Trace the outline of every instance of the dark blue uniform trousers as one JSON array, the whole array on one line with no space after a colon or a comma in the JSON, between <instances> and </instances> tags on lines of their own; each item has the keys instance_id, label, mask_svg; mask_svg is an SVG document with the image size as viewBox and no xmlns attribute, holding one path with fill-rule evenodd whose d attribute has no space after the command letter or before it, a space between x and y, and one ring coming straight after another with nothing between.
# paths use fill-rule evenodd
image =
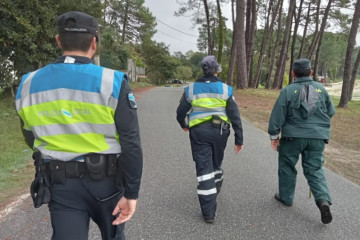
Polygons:
<instances>
[{"instance_id":1,"label":"dark blue uniform trousers","mask_svg":"<svg viewBox=\"0 0 360 240\"><path fill-rule=\"evenodd\" d=\"M103 240L108 240L112 239L121 240L125 240L124 231L124 224L116 226L112 225L112 221L116 218L111 214L122 194L119 194L105 201L99 201L95 198L101 199L105 199L117 192L122 190L115 185L115 181L114 177L107 177L103 180L97 181L91 179L86 175L81 178L66 178L66 184L54 184L51 188L52 199L49 207L53 231L52 240L88 240L89 224L90 218L99 226Z\"/></svg>"},{"instance_id":2,"label":"dark blue uniform trousers","mask_svg":"<svg viewBox=\"0 0 360 240\"><path fill-rule=\"evenodd\" d=\"M197 191L202 213L204 218L214 218L216 210L216 201L217 191L216 187L220 187L223 180L223 171L221 168L228 137L230 133L230 129L224 129L220 132L220 126L209 123L203 123L190 129L190 137L193 159L196 165L196 171L198 182Z\"/></svg>"}]
</instances>

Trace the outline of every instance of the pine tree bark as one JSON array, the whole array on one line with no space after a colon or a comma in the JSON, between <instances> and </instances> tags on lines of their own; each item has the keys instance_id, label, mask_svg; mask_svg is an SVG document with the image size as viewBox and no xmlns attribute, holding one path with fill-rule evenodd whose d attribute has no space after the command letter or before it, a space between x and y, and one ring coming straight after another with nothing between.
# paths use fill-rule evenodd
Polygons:
<instances>
[{"instance_id":1,"label":"pine tree bark","mask_svg":"<svg viewBox=\"0 0 360 240\"><path fill-rule=\"evenodd\" d=\"M227 83L229 86L233 86L233 80L235 67L236 57L236 33L235 33L237 29L236 24L235 16L235 12L234 8L235 0L232 0L231 5L232 16L233 28L233 33L231 50L231 54L229 64L228 74Z\"/></svg>"},{"instance_id":2,"label":"pine tree bark","mask_svg":"<svg viewBox=\"0 0 360 240\"><path fill-rule=\"evenodd\" d=\"M282 88L283 78L286 61L289 42L291 30L292 18L293 11L296 1L297 0L290 0L289 5L289 7L286 21L286 25L283 38L281 49L279 57L277 64L277 67L272 88L273 89L280 89Z\"/></svg>"},{"instance_id":3,"label":"pine tree bark","mask_svg":"<svg viewBox=\"0 0 360 240\"><path fill-rule=\"evenodd\" d=\"M250 4L251 5L246 8L250 11L249 22L249 28L246 29L246 50L247 58L246 56L247 65L247 69L249 86L255 87L255 82L252 75L253 59L253 49L254 41L256 30L256 22L257 18L256 9L256 0L248 0L248 4Z\"/></svg>"},{"instance_id":4,"label":"pine tree bark","mask_svg":"<svg viewBox=\"0 0 360 240\"><path fill-rule=\"evenodd\" d=\"M218 55L217 59L219 63L221 63L222 57L223 46L224 34L223 35L224 31L223 22L222 13L221 9L220 0L215 1L217 2L218 18L219 23L218 32Z\"/></svg>"},{"instance_id":5,"label":"pine tree bark","mask_svg":"<svg viewBox=\"0 0 360 240\"><path fill-rule=\"evenodd\" d=\"M245 27L244 23L245 17L245 0L237 0L236 13L237 11L236 24L237 29L236 34L236 44L237 46L236 51L237 79L237 83L236 88L238 89L242 89L247 88L248 84L247 79L247 75L246 54L245 33Z\"/></svg>"},{"instance_id":6,"label":"pine tree bark","mask_svg":"<svg viewBox=\"0 0 360 240\"><path fill-rule=\"evenodd\" d=\"M213 50L211 44L212 42L211 37L210 20L209 14L209 10L207 2L207 0L203 0L204 7L206 16L207 27L208 41L208 55L213 55Z\"/></svg>"},{"instance_id":7,"label":"pine tree bark","mask_svg":"<svg viewBox=\"0 0 360 240\"><path fill-rule=\"evenodd\" d=\"M347 108L348 107L348 103L350 96L350 91L351 87L350 85L351 81L350 77L351 77L352 55L356 41L356 36L359 25L360 13L360 0L356 1L355 9L354 13L348 41L347 51L346 51L344 67L343 83L341 96L340 101L338 106Z\"/></svg>"},{"instance_id":8,"label":"pine tree bark","mask_svg":"<svg viewBox=\"0 0 360 240\"><path fill-rule=\"evenodd\" d=\"M294 20L295 24L293 33L291 49L290 65L289 78L289 83L290 85L293 81L293 78L291 72L291 67L293 64L295 56L295 47L297 35L298 27L299 26L302 9L303 1L305 0L301 0L299 5L297 17L296 14L296 5L295 3L294 14Z\"/></svg>"},{"instance_id":9,"label":"pine tree bark","mask_svg":"<svg viewBox=\"0 0 360 240\"><path fill-rule=\"evenodd\" d=\"M325 10L324 16L323 17L319 34L319 37L317 45L316 56L313 71L313 77L316 81L318 73L317 72L319 60L320 54L320 50L322 42L323 36L325 29L328 17L333 0L328 0L328 4Z\"/></svg>"},{"instance_id":10,"label":"pine tree bark","mask_svg":"<svg viewBox=\"0 0 360 240\"><path fill-rule=\"evenodd\" d=\"M247 0L246 11L246 28L245 32L246 46L246 57L247 71L248 75L247 78L250 83L251 79L249 76L251 65L252 58L253 54L253 46L255 34L256 26L256 0Z\"/></svg>"},{"instance_id":11,"label":"pine tree bark","mask_svg":"<svg viewBox=\"0 0 360 240\"><path fill-rule=\"evenodd\" d=\"M266 21L266 25L264 31L264 35L262 39L262 42L259 55L258 61L256 74L254 79L255 85L250 85L250 87L255 87L257 88L259 84L262 71L262 67L263 61L265 57L265 52L267 48L267 45L271 35L272 35L273 29L278 12L280 4L280 1L278 1L273 12L274 12L273 16L272 17L270 25L269 26L270 17L274 1L275 0L270 0L269 5L268 13Z\"/></svg>"},{"instance_id":12,"label":"pine tree bark","mask_svg":"<svg viewBox=\"0 0 360 240\"><path fill-rule=\"evenodd\" d=\"M308 57L307 57L310 61L312 58L313 52L315 48L318 38L319 20L320 10L320 6L321 0L318 0L317 5L316 17L316 21L315 32L314 32L312 41L308 49Z\"/></svg>"},{"instance_id":13,"label":"pine tree bark","mask_svg":"<svg viewBox=\"0 0 360 240\"><path fill-rule=\"evenodd\" d=\"M125 43L126 35L126 30L128 21L128 17L129 5L130 4L129 1L126 1L125 6L125 13L123 22L122 33L122 43Z\"/></svg>"},{"instance_id":14,"label":"pine tree bark","mask_svg":"<svg viewBox=\"0 0 360 240\"><path fill-rule=\"evenodd\" d=\"M272 47L272 53L270 54L271 58L269 66L268 74L265 88L268 89L270 88L273 68L274 67L276 54L277 46L279 46L279 44L281 36L281 32L282 28L281 29L282 17L282 12L283 0L280 0L280 6L278 16L279 14L278 21L278 26L276 39L275 43Z\"/></svg>"},{"instance_id":15,"label":"pine tree bark","mask_svg":"<svg viewBox=\"0 0 360 240\"><path fill-rule=\"evenodd\" d=\"M309 2L307 15L305 24L303 34L301 43L298 55L298 58L301 58L302 57L302 53L306 37L308 25L310 20L311 4L311 2Z\"/></svg>"},{"instance_id":16,"label":"pine tree bark","mask_svg":"<svg viewBox=\"0 0 360 240\"><path fill-rule=\"evenodd\" d=\"M355 86L355 82L358 70L360 63L360 50L359 50L353 67L352 72L350 83L350 89L348 101L352 100L354 87Z\"/></svg>"}]
</instances>

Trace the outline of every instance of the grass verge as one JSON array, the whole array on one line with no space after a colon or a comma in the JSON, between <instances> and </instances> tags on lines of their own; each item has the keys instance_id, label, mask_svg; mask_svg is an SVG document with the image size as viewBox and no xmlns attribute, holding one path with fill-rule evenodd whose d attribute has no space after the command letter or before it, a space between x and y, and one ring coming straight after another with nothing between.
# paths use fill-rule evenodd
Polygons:
<instances>
[{"instance_id":1,"label":"grass verge","mask_svg":"<svg viewBox=\"0 0 360 240\"><path fill-rule=\"evenodd\" d=\"M325 166L330 169L342 175L351 181L359 185L360 185L360 129L360 101L350 101L348 109L340 108L336 108L336 113L332 120L331 139L325 150ZM248 120L265 131L267 131L268 123L272 108L279 94L279 90L251 89L244 90L236 90L236 99L238 103L242 117ZM339 98L332 98L336 107L339 103Z\"/></svg>"},{"instance_id":2,"label":"grass verge","mask_svg":"<svg viewBox=\"0 0 360 240\"><path fill-rule=\"evenodd\" d=\"M34 174L34 169L32 166L31 156L32 152L25 143L21 132L19 118L15 110L14 101L12 97L2 97L0 100L0 123L1 128L0 133L0 194L0 208L14 197L28 191L29 190L24 188L29 186Z\"/></svg>"}]
</instances>

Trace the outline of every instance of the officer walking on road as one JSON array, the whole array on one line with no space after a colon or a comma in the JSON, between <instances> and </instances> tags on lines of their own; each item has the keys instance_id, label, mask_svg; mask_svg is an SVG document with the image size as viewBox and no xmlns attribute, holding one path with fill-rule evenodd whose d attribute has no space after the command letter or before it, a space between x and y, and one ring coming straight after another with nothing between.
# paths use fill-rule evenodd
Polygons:
<instances>
[{"instance_id":1,"label":"officer walking on road","mask_svg":"<svg viewBox=\"0 0 360 240\"><path fill-rule=\"evenodd\" d=\"M292 74L295 79L294 83L281 90L280 95L275 104L270 117L268 132L270 136L272 149L279 152L278 163L279 193L274 195L276 200L287 206L292 206L293 202L295 189L297 172L295 166L301 154L303 171L315 199L316 204L320 210L321 214L321 219L324 224L330 223L332 219L330 208L332 202L327 183L324 174L323 165L324 159L323 152L326 144L329 140L330 136L330 119L335 113L335 108L328 94L322 84L313 81L312 77L311 62L307 59L297 59L292 66ZM281 130L281 140L278 139Z\"/></svg>"},{"instance_id":2,"label":"officer walking on road","mask_svg":"<svg viewBox=\"0 0 360 240\"><path fill-rule=\"evenodd\" d=\"M32 185L32 191L35 207L48 202L53 231L52 240L83 240L88 239L90 217L99 227L103 239L124 239L124 223L130 219L135 212L142 173L142 155L135 99L127 81L127 77L124 73L94 65L92 61L97 49L98 25L96 18L81 12L68 12L59 16L56 21L58 33L55 40L64 53L56 61L42 68L23 76L16 97L16 108L20 117L26 142L35 152L34 156L37 169L36 178Z\"/></svg>"},{"instance_id":3,"label":"officer walking on road","mask_svg":"<svg viewBox=\"0 0 360 240\"><path fill-rule=\"evenodd\" d=\"M215 56L206 56L201 63L204 76L200 78L193 84L186 87L177 110L177 120L184 131L189 132L191 144L193 159L196 165L196 171L198 182L197 191L203 217L206 223L213 223L217 206L216 199L222 185L223 179L223 171L221 167L227 142L228 137L230 133L230 121L235 132L235 152L238 153L243 149L243 133L239 110L233 95L233 89L229 86L223 83L217 76L221 69ZM186 120L188 111L190 111L189 115L188 124Z\"/></svg>"}]
</instances>

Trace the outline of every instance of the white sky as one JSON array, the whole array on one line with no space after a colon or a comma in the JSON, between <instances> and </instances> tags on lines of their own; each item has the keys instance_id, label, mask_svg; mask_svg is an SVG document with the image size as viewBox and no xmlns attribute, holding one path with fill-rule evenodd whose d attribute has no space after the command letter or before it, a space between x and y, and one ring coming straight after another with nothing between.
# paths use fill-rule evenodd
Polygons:
<instances>
[{"instance_id":1,"label":"white sky","mask_svg":"<svg viewBox=\"0 0 360 240\"><path fill-rule=\"evenodd\" d=\"M198 26L192 27L191 17L178 17L174 16L174 12L178 10L180 6L175 0L145 0L145 6L149 8L152 15L158 19L157 26L157 32L154 36L154 39L158 42L163 42L169 46L170 54L179 51L185 53L190 50L198 51L197 46L197 37L189 36L178 31L180 31L192 35L198 36ZM226 8L222 9L223 15L227 17L231 21L231 8L229 3ZM232 28L232 27L228 21L227 26L228 28ZM188 0L181 0L182 3ZM179 30L177 31L171 28ZM168 26L164 25L167 24Z\"/></svg>"},{"instance_id":2,"label":"white sky","mask_svg":"<svg viewBox=\"0 0 360 240\"><path fill-rule=\"evenodd\" d=\"M198 26L192 27L191 17L178 17L174 16L174 12L178 10L180 6L176 0L145 0L144 5L149 8L152 15L158 19L157 26L157 32L154 36L154 39L158 42L164 42L168 46L171 54L177 51L184 53L190 50L198 51L196 44L197 44L197 37L187 35L180 32L181 31L188 34L198 36ZM232 29L231 18L231 7L228 3L222 10L224 16L228 18L227 25L228 28ZM357 36L357 45L360 45L360 33ZM187 0L177 0L182 2L187 2ZM174 30L173 28L177 29L178 31ZM168 26L164 25L167 24Z\"/></svg>"}]
</instances>

